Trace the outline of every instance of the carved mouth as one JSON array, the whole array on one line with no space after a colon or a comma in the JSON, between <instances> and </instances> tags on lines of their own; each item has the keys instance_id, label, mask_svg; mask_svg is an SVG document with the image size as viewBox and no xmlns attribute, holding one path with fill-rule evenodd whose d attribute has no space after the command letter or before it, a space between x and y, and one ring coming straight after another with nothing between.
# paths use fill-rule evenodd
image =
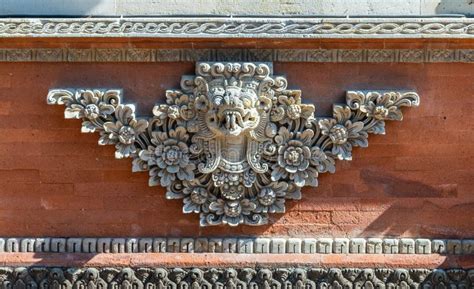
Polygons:
<instances>
[{"instance_id":1,"label":"carved mouth","mask_svg":"<svg viewBox=\"0 0 474 289\"><path fill-rule=\"evenodd\" d=\"M240 133L240 132L244 127L244 123L242 115L240 111L236 110L225 110L222 117L221 118L221 127L226 129L230 134L236 135Z\"/></svg>"},{"instance_id":2,"label":"carved mouth","mask_svg":"<svg viewBox=\"0 0 474 289\"><path fill-rule=\"evenodd\" d=\"M250 111L245 111L244 109L233 107L231 108L227 107L225 108L221 108L216 112L209 112L207 115L207 121L210 128L221 134L233 136L238 136L246 130L255 128L259 118L254 112Z\"/></svg>"}]
</instances>

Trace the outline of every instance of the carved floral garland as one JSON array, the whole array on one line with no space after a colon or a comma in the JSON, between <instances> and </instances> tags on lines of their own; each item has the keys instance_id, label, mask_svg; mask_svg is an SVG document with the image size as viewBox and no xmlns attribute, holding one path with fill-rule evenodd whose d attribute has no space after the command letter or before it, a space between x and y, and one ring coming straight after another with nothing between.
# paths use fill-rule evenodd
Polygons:
<instances>
[{"instance_id":1,"label":"carved floral garland","mask_svg":"<svg viewBox=\"0 0 474 289\"><path fill-rule=\"evenodd\" d=\"M115 158L133 158L133 171L149 171L149 186L160 185L167 188L166 198L171 199L183 199L183 213L200 213L202 226L224 224L235 226L240 224L259 225L268 223L268 213L284 213L286 199L300 199L302 186L317 186L318 173L335 172L335 160L351 160L353 147L368 147L368 133L385 134L385 120L402 120L401 106L419 106L419 96L413 92L371 92L349 91L346 96L346 105L333 105L333 118L318 118L314 116L315 106L301 103L301 90L288 90L286 78L271 75L270 65L261 63L197 63L195 76L183 76L180 90L167 90L166 95L166 104L158 104L153 109L153 117L146 119L136 118L134 105L121 103L121 90L51 90L47 98L48 104L65 104L65 118L83 119L82 132L100 132L100 145L112 144L116 147Z\"/></svg>"}]
</instances>

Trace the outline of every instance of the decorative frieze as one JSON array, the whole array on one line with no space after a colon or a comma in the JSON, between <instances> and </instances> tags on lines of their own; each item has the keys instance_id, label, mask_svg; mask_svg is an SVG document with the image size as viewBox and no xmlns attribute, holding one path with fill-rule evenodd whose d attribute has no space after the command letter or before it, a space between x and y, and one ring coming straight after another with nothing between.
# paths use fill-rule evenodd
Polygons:
<instances>
[{"instance_id":1,"label":"decorative frieze","mask_svg":"<svg viewBox=\"0 0 474 289\"><path fill-rule=\"evenodd\" d=\"M350 63L354 62L367 63L450 63L454 62L469 63L474 63L474 49L167 49L121 48L106 49L100 48L21 48L12 49L0 48L0 62L186 62L209 61L240 61L263 62L299 62L324 63L328 62L339 63Z\"/></svg>"},{"instance_id":2,"label":"decorative frieze","mask_svg":"<svg viewBox=\"0 0 474 289\"><path fill-rule=\"evenodd\" d=\"M76 253L200 253L227 253L250 254L434 254L467 255L474 254L474 240L410 238L313 238L253 237L191 238L164 237L156 238L56 238L0 238L0 252L12 253L23 252Z\"/></svg>"},{"instance_id":3,"label":"decorative frieze","mask_svg":"<svg viewBox=\"0 0 474 289\"><path fill-rule=\"evenodd\" d=\"M286 18L270 17L178 17L136 18L119 17L121 18L16 18L0 19L0 37L143 37L166 38L310 38L470 38L474 37L474 20L466 17L448 18L346 18L291 17Z\"/></svg>"},{"instance_id":4,"label":"decorative frieze","mask_svg":"<svg viewBox=\"0 0 474 289\"><path fill-rule=\"evenodd\" d=\"M0 288L60 288L64 289L83 288L120 288L125 289L148 288L315 288L430 288L474 288L474 269L469 270L459 269L402 269L368 268L364 269L354 268L314 268L310 267L298 268L285 267L281 268L170 268L141 267L137 268L62 268L37 266L39 267L0 267Z\"/></svg>"},{"instance_id":5,"label":"decorative frieze","mask_svg":"<svg viewBox=\"0 0 474 289\"><path fill-rule=\"evenodd\" d=\"M153 109L153 117L146 119L136 117L134 105L122 104L120 90L51 90L47 98L48 104L65 104L65 118L82 119L82 132L100 132L99 145L114 145L116 158L132 158L133 172L149 172L149 186L161 186L166 188L166 198L171 199L181 199L183 203L183 213L199 213L201 226L226 224L231 226L267 224L270 213L284 213L286 199L297 200L301 198L301 188L305 186L318 187L318 175L324 173L335 173L335 160L352 160L352 147L368 147L368 134L385 134L385 120L402 120L401 107L419 106L419 96L414 92L380 91L347 91L345 104L334 104L332 117L314 117L315 106L302 103L301 91L287 89L287 79L272 74L272 64L258 63L202 63L196 64L196 75L182 76L181 89L166 91L166 104L157 104ZM271 243L282 250L282 244Z\"/></svg>"}]
</instances>

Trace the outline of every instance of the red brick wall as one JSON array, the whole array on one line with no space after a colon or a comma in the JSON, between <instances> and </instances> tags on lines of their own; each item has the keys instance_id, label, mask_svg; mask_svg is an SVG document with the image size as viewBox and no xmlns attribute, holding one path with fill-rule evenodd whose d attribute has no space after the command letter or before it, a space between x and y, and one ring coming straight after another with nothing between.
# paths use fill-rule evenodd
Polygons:
<instances>
[{"instance_id":1,"label":"red brick wall","mask_svg":"<svg viewBox=\"0 0 474 289\"><path fill-rule=\"evenodd\" d=\"M274 63L275 74L286 74L290 87L302 89L305 101L315 103L318 115L329 115L332 102L343 102L345 91L351 89L384 89L415 90L422 96L419 108L404 109L404 121L387 123L386 136L370 136L368 149L355 149L352 162L338 162L335 175L320 175L318 188L304 189L302 200L287 204L287 213L271 216L271 224L259 227L227 227L199 228L197 214L182 215L181 200L165 200L163 188L148 188L148 173L131 173L131 160L115 160L113 147L97 145L97 134L80 134L80 121L63 119L63 107L46 105L47 89L63 87L98 87L123 88L126 102L136 102L140 114L150 114L153 103L163 101L165 89L178 87L181 74L193 73L193 63L1 63L0 71L0 236L208 236L217 235L364 236L474 237L473 211L474 207L474 130L474 64L451 64Z\"/></svg>"}]
</instances>

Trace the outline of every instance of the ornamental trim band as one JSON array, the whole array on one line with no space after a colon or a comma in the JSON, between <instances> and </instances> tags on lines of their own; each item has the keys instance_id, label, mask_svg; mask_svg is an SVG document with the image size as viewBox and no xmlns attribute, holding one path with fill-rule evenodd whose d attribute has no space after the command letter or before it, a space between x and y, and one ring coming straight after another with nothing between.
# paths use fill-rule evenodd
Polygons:
<instances>
[{"instance_id":1,"label":"ornamental trim band","mask_svg":"<svg viewBox=\"0 0 474 289\"><path fill-rule=\"evenodd\" d=\"M283 38L291 39L302 38L438 38L472 38L474 34L474 20L468 17L406 18L382 18L352 17L337 18L299 17L295 16L282 18L276 17L208 17L202 16L182 17L148 17L142 18L128 17L106 18L6 18L0 19L0 37L138 37L167 38Z\"/></svg>"},{"instance_id":2,"label":"ornamental trim band","mask_svg":"<svg viewBox=\"0 0 474 289\"><path fill-rule=\"evenodd\" d=\"M335 160L352 160L352 147L368 147L368 133L385 134L385 120L402 120L401 106L419 106L419 97L415 92L377 91L349 91L346 95L346 104L334 104L332 117L315 117L315 105L302 103L300 90L287 90L287 80L280 76L273 76L271 63L196 63L196 75L182 77L180 89L166 91L166 104L157 104L153 109L153 116L147 119L136 117L134 105L121 103L121 91L100 89L55 89L50 91L47 97L48 104L61 104L66 106L64 117L82 119L82 133L100 132L99 145L115 145L115 158L131 158L134 172L149 171L149 186L165 186L167 199L183 199L183 213L200 213L200 226L225 224L236 226L240 224L259 225L268 223L268 213L285 213L285 201L289 199L300 200L302 186L318 186L317 176L321 173L335 173Z\"/></svg>"},{"instance_id":3,"label":"ornamental trim band","mask_svg":"<svg viewBox=\"0 0 474 289\"><path fill-rule=\"evenodd\" d=\"M327 268L311 267L257 268L253 267L233 268L210 267L206 268L155 267L121 268L103 267L65 268L37 266L33 267L0 267L0 288L61 288L65 289L82 288L120 288L124 289L163 288L227 288L231 289L240 288L244 289L271 288L306 288L310 289L321 288L412 288L416 289L443 288L472 288L474 284L474 269L436 269L422 268L418 269L400 268L393 269L381 268Z\"/></svg>"}]
</instances>

